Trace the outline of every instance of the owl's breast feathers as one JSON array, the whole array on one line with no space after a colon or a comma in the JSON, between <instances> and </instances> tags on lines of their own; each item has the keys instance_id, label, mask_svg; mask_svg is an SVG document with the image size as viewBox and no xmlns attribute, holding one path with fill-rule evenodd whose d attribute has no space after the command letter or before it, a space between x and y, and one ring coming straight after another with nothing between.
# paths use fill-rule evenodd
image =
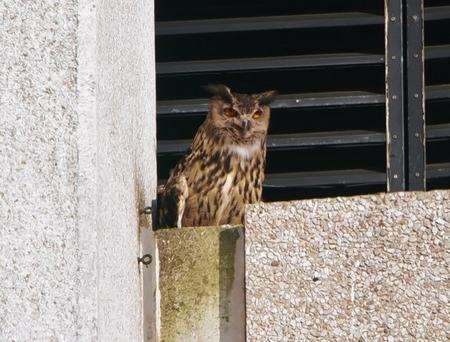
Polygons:
<instances>
[{"instance_id":1,"label":"owl's breast feathers","mask_svg":"<svg viewBox=\"0 0 450 342\"><path fill-rule=\"evenodd\" d=\"M181 226L202 226L229 224L242 224L244 220L244 214L245 204L254 203L261 200L262 186L264 179L265 156L266 152L265 139L256 140L244 145L235 145L228 143L225 135L211 134L207 122L200 128L189 151L180 161L172 171L168 181L159 195L158 202L160 207L159 214L159 224L166 226L180 226L177 222L181 218ZM186 200L182 211L176 208L180 200ZM183 177L185 179L186 189L181 186Z\"/></svg>"}]
</instances>

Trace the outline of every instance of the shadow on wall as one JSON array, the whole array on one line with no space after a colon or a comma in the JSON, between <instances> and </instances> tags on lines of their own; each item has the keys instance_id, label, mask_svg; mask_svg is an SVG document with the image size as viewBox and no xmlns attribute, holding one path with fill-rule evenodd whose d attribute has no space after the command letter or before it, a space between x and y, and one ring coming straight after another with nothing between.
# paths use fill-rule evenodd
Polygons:
<instances>
[{"instance_id":1,"label":"shadow on wall","mask_svg":"<svg viewBox=\"0 0 450 342\"><path fill-rule=\"evenodd\" d=\"M244 277L245 273L244 264L245 266L244 243L244 229L227 229L220 232L219 237L219 303L220 325L220 342L238 341L240 340L245 341L245 281Z\"/></svg>"}]
</instances>

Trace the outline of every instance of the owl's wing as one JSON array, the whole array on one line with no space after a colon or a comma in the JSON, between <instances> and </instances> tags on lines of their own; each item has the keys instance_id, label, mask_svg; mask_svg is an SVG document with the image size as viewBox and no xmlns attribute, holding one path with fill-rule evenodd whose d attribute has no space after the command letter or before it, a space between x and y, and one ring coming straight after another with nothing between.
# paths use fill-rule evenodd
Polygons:
<instances>
[{"instance_id":1,"label":"owl's wing","mask_svg":"<svg viewBox=\"0 0 450 342\"><path fill-rule=\"evenodd\" d=\"M174 227L181 228L182 224L182 220L186 203L188 196L188 189L187 180L183 174L170 178L166 184L158 189L158 193L157 197L158 203L158 224L160 228L169 227Z\"/></svg>"}]
</instances>

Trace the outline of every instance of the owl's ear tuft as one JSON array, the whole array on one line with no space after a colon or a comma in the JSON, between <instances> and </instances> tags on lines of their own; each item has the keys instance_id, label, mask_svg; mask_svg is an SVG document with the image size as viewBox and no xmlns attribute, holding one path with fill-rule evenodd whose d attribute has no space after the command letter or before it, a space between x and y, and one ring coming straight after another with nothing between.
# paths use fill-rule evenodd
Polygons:
<instances>
[{"instance_id":1,"label":"owl's ear tuft","mask_svg":"<svg viewBox=\"0 0 450 342\"><path fill-rule=\"evenodd\" d=\"M211 85L204 86L203 89L204 89L211 94L219 98L228 103L232 103L233 99L233 95L231 89L228 87L222 84L209 84Z\"/></svg>"},{"instance_id":2,"label":"owl's ear tuft","mask_svg":"<svg viewBox=\"0 0 450 342\"><path fill-rule=\"evenodd\" d=\"M257 98L260 105L269 105L278 95L279 94L278 91L274 90L270 90L270 91L263 92L256 95Z\"/></svg>"}]
</instances>

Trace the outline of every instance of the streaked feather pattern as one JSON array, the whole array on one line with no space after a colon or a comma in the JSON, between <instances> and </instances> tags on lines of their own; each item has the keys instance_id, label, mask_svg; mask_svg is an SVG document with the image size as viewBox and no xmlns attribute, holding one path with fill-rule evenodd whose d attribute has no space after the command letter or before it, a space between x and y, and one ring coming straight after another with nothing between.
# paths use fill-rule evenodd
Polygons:
<instances>
[{"instance_id":1,"label":"streaked feather pattern","mask_svg":"<svg viewBox=\"0 0 450 342\"><path fill-rule=\"evenodd\" d=\"M270 113L267 97L273 98L274 92L251 95L233 93L228 87L219 85L213 89L215 95L211 100L209 113L197 132L190 149L172 170L167 183L158 190L158 223L160 227L173 227L204 226L230 224L243 224L245 204L254 203L261 200L266 154L266 137ZM231 116L227 114L227 108L232 108ZM254 115L257 110L261 116Z\"/></svg>"}]
</instances>

